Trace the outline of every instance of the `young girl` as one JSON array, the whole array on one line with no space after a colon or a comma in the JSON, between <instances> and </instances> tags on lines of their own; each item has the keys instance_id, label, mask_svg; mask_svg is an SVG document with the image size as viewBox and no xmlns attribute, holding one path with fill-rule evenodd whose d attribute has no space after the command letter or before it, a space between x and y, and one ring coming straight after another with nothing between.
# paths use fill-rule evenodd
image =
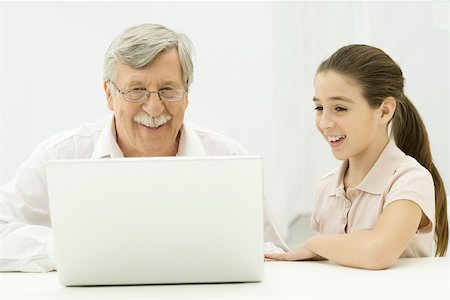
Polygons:
<instances>
[{"instance_id":1,"label":"young girl","mask_svg":"<svg viewBox=\"0 0 450 300\"><path fill-rule=\"evenodd\" d=\"M424 124L415 107L405 95L403 90L404 80L401 69L388 55L381 50L367 45L350 45L341 48L319 66L315 79L315 94L313 101L316 107L316 127L328 143L335 158L343 161L342 165L319 180L311 220L312 228L321 233L312 237L291 252L279 254L266 254L266 258L280 260L303 260L326 259L348 266L370 269L381 269L389 267L400 257L417 257L433 255L433 234L436 245L435 256L445 256L448 242L448 228L446 194L442 180L432 160L428 137ZM389 139L389 127L394 140Z\"/></svg>"}]
</instances>

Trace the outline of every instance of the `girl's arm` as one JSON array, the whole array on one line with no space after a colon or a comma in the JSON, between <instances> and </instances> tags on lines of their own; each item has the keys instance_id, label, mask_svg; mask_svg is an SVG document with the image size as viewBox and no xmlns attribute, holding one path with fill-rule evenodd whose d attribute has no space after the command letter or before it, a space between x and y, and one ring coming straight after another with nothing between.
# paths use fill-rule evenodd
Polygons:
<instances>
[{"instance_id":1,"label":"girl's arm","mask_svg":"<svg viewBox=\"0 0 450 300\"><path fill-rule=\"evenodd\" d=\"M288 253L276 254L266 254L266 258L281 260L294 260L317 259L321 257L348 266L369 269L383 269L391 266L406 248L409 242L416 232L421 221L422 215L422 211L418 204L409 200L397 200L388 205L383 211L372 230L363 230L348 234L320 234L312 237L306 241L296 249Z\"/></svg>"}]
</instances>

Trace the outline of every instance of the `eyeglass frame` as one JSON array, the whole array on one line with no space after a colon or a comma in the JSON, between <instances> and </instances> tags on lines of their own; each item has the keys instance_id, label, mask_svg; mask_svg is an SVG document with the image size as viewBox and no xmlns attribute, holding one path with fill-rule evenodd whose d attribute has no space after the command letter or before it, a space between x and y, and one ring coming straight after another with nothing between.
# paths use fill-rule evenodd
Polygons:
<instances>
[{"instance_id":1,"label":"eyeglass frame","mask_svg":"<svg viewBox=\"0 0 450 300\"><path fill-rule=\"evenodd\" d=\"M147 92L147 97L143 100L137 100L139 101L131 100L127 99L126 94L127 94L133 91L134 90L125 90L123 91L118 88L114 82L110 79L108 79L107 83L111 83L123 97L125 101L132 103L143 103L147 101L151 96L152 93L158 94L158 97L160 101L165 103L180 102L188 92L186 90L180 89L173 89L178 91L182 90L183 92L182 96L180 96L180 98L176 100L163 100L161 97L160 92L162 91L150 91L146 89L145 90L146 94Z\"/></svg>"}]
</instances>

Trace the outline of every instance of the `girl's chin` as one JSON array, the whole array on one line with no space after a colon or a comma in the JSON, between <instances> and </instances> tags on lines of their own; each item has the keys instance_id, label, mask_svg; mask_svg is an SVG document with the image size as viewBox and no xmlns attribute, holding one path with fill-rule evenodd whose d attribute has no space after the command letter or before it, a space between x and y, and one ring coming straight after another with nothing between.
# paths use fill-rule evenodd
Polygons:
<instances>
[{"instance_id":1,"label":"girl's chin","mask_svg":"<svg viewBox=\"0 0 450 300\"><path fill-rule=\"evenodd\" d=\"M347 160L349 158L348 155L347 155L343 153L339 153L338 151L333 151L332 149L332 153L335 158L336 159L342 161Z\"/></svg>"}]
</instances>

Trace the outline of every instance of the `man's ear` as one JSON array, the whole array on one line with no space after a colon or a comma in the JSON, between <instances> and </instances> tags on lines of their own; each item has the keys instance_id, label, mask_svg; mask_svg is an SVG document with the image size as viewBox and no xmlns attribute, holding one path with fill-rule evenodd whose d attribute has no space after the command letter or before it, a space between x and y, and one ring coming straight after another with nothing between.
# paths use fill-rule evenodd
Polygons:
<instances>
[{"instance_id":1,"label":"man's ear","mask_svg":"<svg viewBox=\"0 0 450 300\"><path fill-rule=\"evenodd\" d=\"M380 106L379 110L380 112L380 121L383 123L387 124L392 118L394 114L396 107L396 102L395 98L391 97L386 97L388 98L385 98Z\"/></svg>"},{"instance_id":2,"label":"man's ear","mask_svg":"<svg viewBox=\"0 0 450 300\"><path fill-rule=\"evenodd\" d=\"M113 100L112 98L110 86L109 87L108 82L104 81L104 88L107 100L108 106L108 108L112 111L114 111L113 106Z\"/></svg>"}]
</instances>

